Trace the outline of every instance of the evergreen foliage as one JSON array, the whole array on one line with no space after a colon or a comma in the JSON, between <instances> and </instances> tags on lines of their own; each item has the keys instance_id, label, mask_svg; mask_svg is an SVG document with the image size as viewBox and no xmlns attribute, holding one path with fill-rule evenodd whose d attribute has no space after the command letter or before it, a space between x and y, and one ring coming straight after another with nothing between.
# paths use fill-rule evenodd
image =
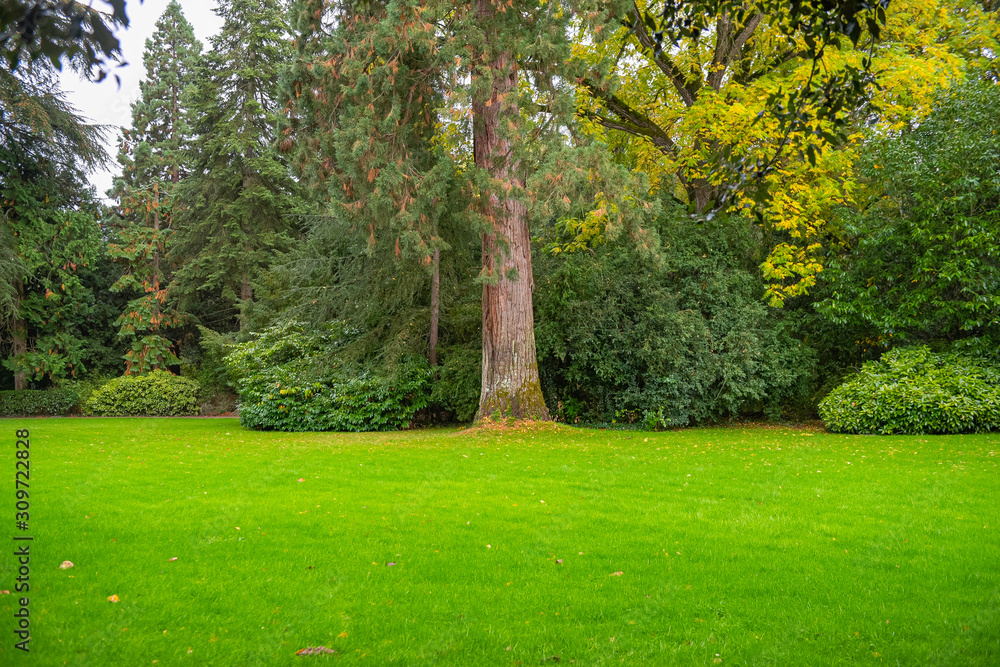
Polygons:
<instances>
[{"instance_id":1,"label":"evergreen foliage","mask_svg":"<svg viewBox=\"0 0 1000 667\"><path fill-rule=\"evenodd\" d=\"M100 144L101 128L86 124L66 101L50 70L38 64L14 74L0 70L0 247L4 255L0 267L0 326L9 354L2 364L13 372L16 389L25 389L28 381L60 380L83 372L86 342L81 328L95 315L95 297L84 281L88 265L92 265L100 251L99 211L91 190L86 184L86 172L108 159Z\"/></svg>"},{"instance_id":2,"label":"evergreen foliage","mask_svg":"<svg viewBox=\"0 0 1000 667\"><path fill-rule=\"evenodd\" d=\"M608 243L582 252L538 254L537 334L543 387L549 402L566 421L642 423L651 428L681 426L745 412L780 416L782 408L804 402L811 389L816 353L791 333L779 314L761 303L764 286L749 260L761 251L748 234L746 221L726 218L695 226L671 206L656 227L662 241L659 259L643 258L630 244Z\"/></svg>"},{"instance_id":3,"label":"evergreen foliage","mask_svg":"<svg viewBox=\"0 0 1000 667\"><path fill-rule=\"evenodd\" d=\"M198 397L200 390L198 383L193 380L176 376L166 371L154 371L144 375L125 376L113 379L94 391L84 404L84 413L94 416L188 416L197 415L199 411Z\"/></svg>"},{"instance_id":4,"label":"evergreen foliage","mask_svg":"<svg viewBox=\"0 0 1000 667\"><path fill-rule=\"evenodd\" d=\"M189 116L184 104L184 91L191 83L195 64L202 48L176 0L172 0L156 23L156 32L147 40L144 55L146 78L140 85L142 97L132 105L132 128L124 132L122 147L118 157L124 174L115 181L112 193L118 201L116 240L110 246L111 255L125 266L125 273L112 289L137 293L119 319L120 335L132 344L125 356L126 373L142 373L179 363L172 342L166 335L170 328L178 326L184 319L169 288L171 272L167 257L173 234L177 185L187 170L185 159L192 136Z\"/></svg>"},{"instance_id":5,"label":"evergreen foliage","mask_svg":"<svg viewBox=\"0 0 1000 667\"><path fill-rule=\"evenodd\" d=\"M11 71L17 70L19 66L41 64L60 70L64 61L68 61L74 69L89 77L96 76L97 81L103 80L113 65L120 65L121 47L113 32L116 28L129 26L129 21L125 11L126 0L102 0L103 10L75 0L6 0L0 7L0 56Z\"/></svg>"},{"instance_id":6,"label":"evergreen foliage","mask_svg":"<svg viewBox=\"0 0 1000 667\"><path fill-rule=\"evenodd\" d=\"M887 353L878 361L865 362L858 374L831 392L819 405L820 414L828 429L835 432L890 435L973 433L1000 429L1000 364L995 354L991 359L952 353L934 354L925 346L913 348L897 348Z\"/></svg>"},{"instance_id":7,"label":"evergreen foliage","mask_svg":"<svg viewBox=\"0 0 1000 667\"><path fill-rule=\"evenodd\" d=\"M190 153L191 173L179 185L178 197L184 204L176 214L176 233L172 241L171 258L179 267L174 278L178 290L194 301L210 291L219 290L224 301L243 309L253 297L252 286L276 255L292 248L298 216L305 208L285 161L274 146L280 105L277 100L278 71L291 57L282 3L277 1L223 0L215 11L224 20L220 33L212 38L212 50L200 60L186 100L197 136Z\"/></svg>"},{"instance_id":8,"label":"evergreen foliage","mask_svg":"<svg viewBox=\"0 0 1000 667\"><path fill-rule=\"evenodd\" d=\"M78 404L80 400L79 394L73 390L59 389L41 390L0 391L0 418L38 416L64 416L69 414L72 408Z\"/></svg>"},{"instance_id":9,"label":"evergreen foliage","mask_svg":"<svg viewBox=\"0 0 1000 667\"><path fill-rule=\"evenodd\" d=\"M327 294L315 294L306 304L315 299L324 320L341 319L380 338L385 327L405 327L429 337L431 286L453 246L462 254L468 235L459 229L467 202L463 200L452 159L434 140L447 63L445 55L439 52L433 10L423 3L409 1L321 3L314 0L298 0L291 9L298 53L283 77L283 91L290 107L282 133L281 148L289 153L295 172L316 196L325 215L310 219L309 235L321 256L336 257L338 265L324 270L330 279L317 286ZM417 354L428 354L427 342L417 346ZM308 263L293 271L301 276ZM418 319L414 307L426 309Z\"/></svg>"},{"instance_id":10,"label":"evergreen foliage","mask_svg":"<svg viewBox=\"0 0 1000 667\"><path fill-rule=\"evenodd\" d=\"M429 369L425 360L419 357L404 358L388 374L356 365L345 366L331 359L338 347L350 339L354 332L338 324L311 331L296 322L288 322L271 328L249 341L237 345L225 359L240 397L240 423L249 428L288 431L374 431L406 428L419 410L427 405Z\"/></svg>"}]
</instances>

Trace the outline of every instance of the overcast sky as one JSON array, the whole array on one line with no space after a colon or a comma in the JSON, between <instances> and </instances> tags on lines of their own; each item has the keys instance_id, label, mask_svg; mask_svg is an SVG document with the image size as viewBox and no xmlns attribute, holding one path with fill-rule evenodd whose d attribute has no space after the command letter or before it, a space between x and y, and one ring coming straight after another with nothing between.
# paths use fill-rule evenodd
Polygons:
<instances>
[{"instance_id":1,"label":"overcast sky","mask_svg":"<svg viewBox=\"0 0 1000 667\"><path fill-rule=\"evenodd\" d=\"M129 64L113 71L122 79L120 89L111 76L101 83L94 83L81 80L68 68L60 79L71 103L91 122L114 126L108 133L108 148L113 160L110 170L97 172L90 176L91 183L96 187L98 195L103 198L111 186L113 176L121 171L114 158L117 153L118 127L131 125L131 103L140 96L139 82L145 74L142 58L145 42L154 32L156 22L170 0L128 0L126 7L131 27L116 34L121 43L124 58ZM194 28L195 34L207 51L209 38L221 28L221 21L213 10L216 6L215 0L179 0L185 15Z\"/></svg>"}]
</instances>

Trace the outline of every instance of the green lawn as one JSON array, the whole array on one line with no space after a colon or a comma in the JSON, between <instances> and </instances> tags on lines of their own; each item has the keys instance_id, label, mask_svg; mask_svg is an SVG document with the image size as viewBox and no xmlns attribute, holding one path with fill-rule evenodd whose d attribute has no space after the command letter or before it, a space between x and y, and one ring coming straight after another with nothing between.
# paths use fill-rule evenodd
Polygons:
<instances>
[{"instance_id":1,"label":"green lawn","mask_svg":"<svg viewBox=\"0 0 1000 667\"><path fill-rule=\"evenodd\" d=\"M231 419L0 419L5 465L0 589L13 589L14 481L14 429L31 428L31 657L13 649L16 595L0 595L0 664L113 666L363 664L549 665L559 664L1000 665L1000 434L944 437L839 436L794 429L729 428L650 433L553 428L466 433L453 428L386 434L295 434L247 432ZM337 653L297 658L296 650L323 644ZM57 569L67 559L77 567Z\"/></svg>"}]
</instances>

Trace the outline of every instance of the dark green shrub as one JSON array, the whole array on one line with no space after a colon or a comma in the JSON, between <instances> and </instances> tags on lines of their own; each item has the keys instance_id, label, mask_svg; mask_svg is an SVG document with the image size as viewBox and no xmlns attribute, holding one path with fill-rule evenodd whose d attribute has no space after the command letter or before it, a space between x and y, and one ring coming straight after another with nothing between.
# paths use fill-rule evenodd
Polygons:
<instances>
[{"instance_id":1,"label":"dark green shrub","mask_svg":"<svg viewBox=\"0 0 1000 667\"><path fill-rule=\"evenodd\" d=\"M437 372L432 387L430 402L447 410L460 422L471 422L478 411L481 387L481 375L482 353L480 346L463 346L457 345L446 350L442 363L435 369Z\"/></svg>"},{"instance_id":2,"label":"dark green shrub","mask_svg":"<svg viewBox=\"0 0 1000 667\"><path fill-rule=\"evenodd\" d=\"M953 353L935 354L925 347L895 349L885 354L881 360L866 362L858 374L832 391L819 405L820 415L829 430L836 432L867 434L926 434L971 433L1000 429L1000 365L980 358Z\"/></svg>"},{"instance_id":3,"label":"dark green shrub","mask_svg":"<svg viewBox=\"0 0 1000 667\"><path fill-rule=\"evenodd\" d=\"M240 421L247 428L287 431L372 431L401 429L409 425L417 411L427 406L430 374L427 362L422 359L406 358L389 371L356 365L345 367L329 359L339 346L349 335L342 327L335 326L308 333L303 325L292 322L272 327L251 341L237 345L225 359L240 396Z\"/></svg>"},{"instance_id":4,"label":"dark green shrub","mask_svg":"<svg viewBox=\"0 0 1000 667\"><path fill-rule=\"evenodd\" d=\"M554 255L540 251L536 257L536 334L540 374L549 409L566 421L603 422L639 422L650 428L681 426L734 414L761 412L779 418L783 409L810 394L815 358L814 352L787 329L779 312L762 303L763 285L751 260L755 245L745 221L724 219L696 226L688 217L668 216L658 224L661 241L658 257L642 257L630 242L608 243L587 251Z\"/></svg>"},{"instance_id":5,"label":"dark green shrub","mask_svg":"<svg viewBox=\"0 0 1000 667\"><path fill-rule=\"evenodd\" d=\"M166 371L156 371L147 375L125 376L113 379L94 391L84 405L84 413L95 416L185 416L198 415L200 386L193 380L176 376Z\"/></svg>"},{"instance_id":6,"label":"dark green shrub","mask_svg":"<svg viewBox=\"0 0 1000 667\"><path fill-rule=\"evenodd\" d=\"M76 391L69 389L49 389L40 390L0 391L0 417L49 416L56 416L67 415L70 411L79 401L79 395Z\"/></svg>"}]
</instances>

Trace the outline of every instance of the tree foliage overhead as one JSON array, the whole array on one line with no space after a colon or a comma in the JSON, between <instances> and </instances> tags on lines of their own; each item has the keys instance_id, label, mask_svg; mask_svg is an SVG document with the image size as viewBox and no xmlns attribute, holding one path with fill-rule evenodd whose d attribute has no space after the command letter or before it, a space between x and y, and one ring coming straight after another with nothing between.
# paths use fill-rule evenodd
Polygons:
<instances>
[{"instance_id":1,"label":"tree foliage overhead","mask_svg":"<svg viewBox=\"0 0 1000 667\"><path fill-rule=\"evenodd\" d=\"M858 125L875 123L884 128L898 127L925 113L940 82L960 77L967 62L996 44L996 31L977 5L960 0L939 3L934 0L895 0L890 6L857 4L854 9L867 19L855 22L856 33L840 19L846 9L832 2L825 11L804 3L761 2L746 6L733 2L684 4L685 10L664 23L657 20L659 2L624 4L618 27L611 23L597 33L598 41L578 46L578 55L592 65L587 75L578 80L584 93L581 112L631 167L644 170L700 213L722 206L756 211L773 237L773 249L761 268L771 282L769 297L774 306L815 286L829 243L833 207L850 202L855 188L851 166ZM662 29L662 50L655 38L654 27Z\"/></svg>"},{"instance_id":2,"label":"tree foliage overhead","mask_svg":"<svg viewBox=\"0 0 1000 667\"><path fill-rule=\"evenodd\" d=\"M44 57L53 68L60 69L64 60L68 61L74 68L88 76L96 76L98 81L103 80L113 65L120 65L121 47L113 32L119 28L128 28L129 22L126 12L126 0L102 0L103 10L75 0L7 0L0 5L0 53L12 72L24 61L33 62Z\"/></svg>"}]
</instances>

